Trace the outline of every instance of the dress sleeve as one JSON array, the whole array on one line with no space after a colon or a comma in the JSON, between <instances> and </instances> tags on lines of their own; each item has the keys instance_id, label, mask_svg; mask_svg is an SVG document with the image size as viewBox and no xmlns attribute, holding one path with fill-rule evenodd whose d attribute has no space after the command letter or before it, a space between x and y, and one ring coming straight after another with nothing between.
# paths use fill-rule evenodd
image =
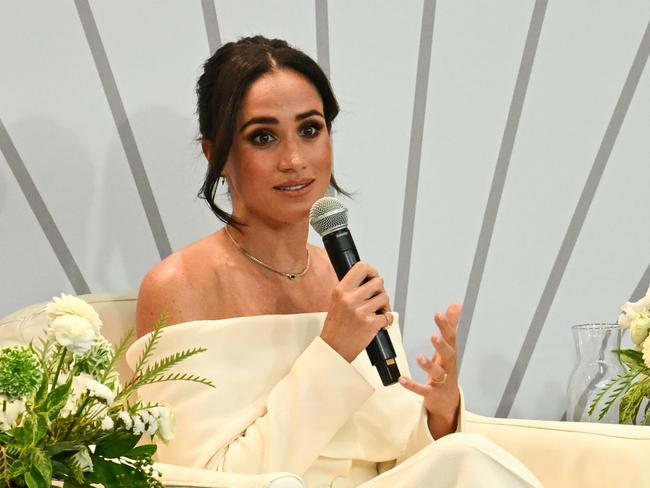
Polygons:
<instances>
[{"instance_id":1,"label":"dress sleeve","mask_svg":"<svg viewBox=\"0 0 650 488\"><path fill-rule=\"evenodd\" d=\"M435 441L429 430L427 420L428 415L426 409L422 403L419 415L409 437L405 448L397 460L397 465L425 447ZM461 390L458 419L456 432L462 432L464 419L464 399Z\"/></svg>"},{"instance_id":2,"label":"dress sleeve","mask_svg":"<svg viewBox=\"0 0 650 488\"><path fill-rule=\"evenodd\" d=\"M412 427L407 439L406 444L396 459L392 461L382 462L378 463L377 469L380 474L390 469L404 461L419 451L435 441L429 430L427 422L427 411L419 398L421 406L419 410L419 414L412 425ZM465 404L463 394L461 389L459 411L456 432L464 432L464 412Z\"/></svg>"},{"instance_id":3,"label":"dress sleeve","mask_svg":"<svg viewBox=\"0 0 650 488\"><path fill-rule=\"evenodd\" d=\"M273 387L265 398L260 399L256 412L252 408L246 427L236 434L226 443L220 447L206 467L213 469L246 473L254 473L274 471L286 471L302 475L316 459L325 446L350 417L374 392L373 387L344 359L320 338L316 337L295 361L288 374Z\"/></svg>"}]
</instances>

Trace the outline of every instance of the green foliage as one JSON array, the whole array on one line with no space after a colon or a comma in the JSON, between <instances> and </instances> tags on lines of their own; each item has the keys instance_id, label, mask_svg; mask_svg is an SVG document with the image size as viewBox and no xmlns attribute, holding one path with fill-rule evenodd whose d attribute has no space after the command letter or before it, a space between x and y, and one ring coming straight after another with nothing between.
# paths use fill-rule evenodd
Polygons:
<instances>
[{"instance_id":1,"label":"green foliage","mask_svg":"<svg viewBox=\"0 0 650 488\"><path fill-rule=\"evenodd\" d=\"M17 400L22 399L34 393L37 389L41 381L43 374L43 370L38 357L29 346L14 346L0 349L0 395L4 396L7 400Z\"/></svg>"},{"instance_id":2,"label":"green foliage","mask_svg":"<svg viewBox=\"0 0 650 488\"><path fill-rule=\"evenodd\" d=\"M166 312L163 312L160 317L146 341L141 354L134 369L135 373L137 374L147 362L150 358L161 337L162 328L166 326L168 320L168 316Z\"/></svg>"},{"instance_id":3,"label":"green foliage","mask_svg":"<svg viewBox=\"0 0 650 488\"><path fill-rule=\"evenodd\" d=\"M636 424L638 419L641 406L644 400L650 398L650 369L646 367L642 354L638 350L620 349L615 351L618 355L621 361L628 369L606 384L598 393L591 404L587 414L591 416L599 405L604 399L604 403L597 418L600 420L605 416L620 397L619 418L619 423ZM647 403L640 423L647 425L650 420L650 403Z\"/></svg>"},{"instance_id":4,"label":"green foliage","mask_svg":"<svg viewBox=\"0 0 650 488\"><path fill-rule=\"evenodd\" d=\"M124 355L133 338L133 331L124 337L115 349L99 335L86 355L76 357L63 345L50 338L43 339L36 345L10 347L0 350L0 392L8 398L24 399L24 407L8 430L0 431L0 487L50 488L53 479L63 481L65 488L89 488L93 482L109 487L162 487L152 467L156 448L154 444L137 445L143 433L134 431L127 421L145 410L159 405L137 402L130 404L128 399L139 387L156 382L183 380L214 386L209 380L193 375L169 370L189 357L205 351L203 347L182 351L149 364L167 319L163 314L146 343L132 379L117 391L116 364ZM0 410L7 406L0 398ZM108 405L112 394L116 399ZM102 420L109 422L102 426Z\"/></svg>"},{"instance_id":5,"label":"green foliage","mask_svg":"<svg viewBox=\"0 0 650 488\"><path fill-rule=\"evenodd\" d=\"M212 387L216 387L211 381L204 378L189 374L181 373L167 373L169 369L190 357L206 351L206 348L194 348L192 349L173 354L156 362L151 366L136 371L132 380L124 386L124 389L120 392L119 397L126 397L139 388L144 385L168 381L191 381L200 383Z\"/></svg>"},{"instance_id":6,"label":"green foliage","mask_svg":"<svg viewBox=\"0 0 650 488\"><path fill-rule=\"evenodd\" d=\"M118 457L132 450L139 440L140 436L125 432L116 431L104 437L100 438L96 446L95 453L96 455L107 458L113 458Z\"/></svg>"},{"instance_id":7,"label":"green foliage","mask_svg":"<svg viewBox=\"0 0 650 488\"><path fill-rule=\"evenodd\" d=\"M127 333L120 341L115 349L111 360L104 375L100 378L102 382L106 380L110 374L114 370L118 363L125 355L127 350L133 339L135 334L134 329L130 329Z\"/></svg>"},{"instance_id":8,"label":"green foliage","mask_svg":"<svg viewBox=\"0 0 650 488\"><path fill-rule=\"evenodd\" d=\"M77 371L87 373L95 377L103 377L106 373L110 372L110 368L113 363L113 349L110 343L102 336L97 336L94 341L93 345L87 353L77 360L76 365Z\"/></svg>"},{"instance_id":9,"label":"green foliage","mask_svg":"<svg viewBox=\"0 0 650 488\"><path fill-rule=\"evenodd\" d=\"M71 391L71 385L72 377L70 380L65 383L54 388L44 399L43 411L49 412L48 413L50 420L54 420L58 417L61 410L63 408L67 401Z\"/></svg>"},{"instance_id":10,"label":"green foliage","mask_svg":"<svg viewBox=\"0 0 650 488\"><path fill-rule=\"evenodd\" d=\"M199 383L211 387L216 387L213 383L205 378L194 375L182 373L167 373L171 368L189 358L206 351L206 349L200 347L187 350L176 353L161 359L150 366L146 366L150 359L160 339L162 331L166 324L168 319L167 315L163 313L155 325L146 342L134 369L133 377L130 382L126 383L118 395L118 398L127 398L139 388L145 385L169 381L190 381Z\"/></svg>"},{"instance_id":11,"label":"green foliage","mask_svg":"<svg viewBox=\"0 0 650 488\"><path fill-rule=\"evenodd\" d=\"M636 370L640 372L647 369L644 362L642 352L631 349L619 349L614 352L618 353L619 358L624 365L633 370Z\"/></svg>"}]
</instances>

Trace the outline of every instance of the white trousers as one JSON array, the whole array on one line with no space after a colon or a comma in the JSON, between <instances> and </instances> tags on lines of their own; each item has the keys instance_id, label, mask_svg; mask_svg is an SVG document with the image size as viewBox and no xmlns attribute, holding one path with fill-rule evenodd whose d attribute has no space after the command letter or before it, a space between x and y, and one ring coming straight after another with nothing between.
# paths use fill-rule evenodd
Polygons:
<instances>
[{"instance_id":1,"label":"white trousers","mask_svg":"<svg viewBox=\"0 0 650 488\"><path fill-rule=\"evenodd\" d=\"M469 433L456 433L444 437L423 449L397 466L362 484L357 488L505 488L542 487L541 483L523 464L509 453L480 435Z\"/></svg>"}]
</instances>

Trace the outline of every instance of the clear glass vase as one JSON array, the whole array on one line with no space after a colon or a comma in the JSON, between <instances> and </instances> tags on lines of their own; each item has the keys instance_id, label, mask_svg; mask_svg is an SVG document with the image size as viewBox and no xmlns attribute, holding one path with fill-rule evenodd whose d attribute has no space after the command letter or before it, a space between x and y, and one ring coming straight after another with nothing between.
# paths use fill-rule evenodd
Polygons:
<instances>
[{"instance_id":1,"label":"clear glass vase","mask_svg":"<svg viewBox=\"0 0 650 488\"><path fill-rule=\"evenodd\" d=\"M599 412L604 405L602 399L592 414L588 415L589 408L598 392L611 380L626 370L619 360L615 350L620 348L620 328L617 324L599 323L574 325L572 329L578 357L576 365L570 377L567 394L568 398L567 420L572 421L612 423L618 423L619 401L614 404L602 419L598 419Z\"/></svg>"}]
</instances>

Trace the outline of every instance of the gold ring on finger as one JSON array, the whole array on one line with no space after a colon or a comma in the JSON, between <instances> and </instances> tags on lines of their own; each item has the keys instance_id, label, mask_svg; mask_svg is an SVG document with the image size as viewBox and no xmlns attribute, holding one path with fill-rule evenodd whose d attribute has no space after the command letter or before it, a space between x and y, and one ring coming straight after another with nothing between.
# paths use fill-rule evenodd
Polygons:
<instances>
[{"instance_id":1,"label":"gold ring on finger","mask_svg":"<svg viewBox=\"0 0 650 488\"><path fill-rule=\"evenodd\" d=\"M384 327L389 327L393 322L393 318L392 313L388 312L383 312L383 315L386 321L386 326Z\"/></svg>"}]
</instances>

